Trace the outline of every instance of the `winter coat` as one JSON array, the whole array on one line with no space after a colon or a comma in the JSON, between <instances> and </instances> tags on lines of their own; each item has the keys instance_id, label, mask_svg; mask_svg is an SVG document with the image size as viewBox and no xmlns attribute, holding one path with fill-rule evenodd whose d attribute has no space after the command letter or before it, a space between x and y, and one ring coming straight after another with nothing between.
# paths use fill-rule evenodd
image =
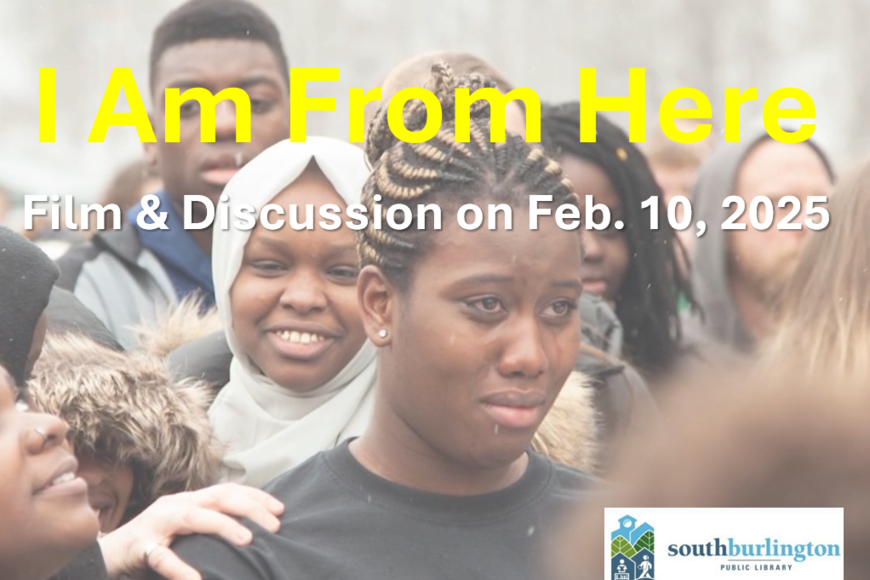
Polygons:
<instances>
[{"instance_id":1,"label":"winter coat","mask_svg":"<svg viewBox=\"0 0 870 580\"><path fill-rule=\"evenodd\" d=\"M203 383L191 380L174 381L161 359L146 352L123 352L101 345L81 332L50 332L28 387L34 403L40 410L60 416L70 427L70 440L75 454L80 457L95 457L110 464L131 465L136 476L133 492L123 521L129 520L161 496L206 487L216 481L220 450L214 443L206 412L211 400L210 390Z\"/></svg>"},{"instance_id":2,"label":"winter coat","mask_svg":"<svg viewBox=\"0 0 870 580\"><path fill-rule=\"evenodd\" d=\"M137 335L134 327L145 321L154 321L164 314L177 300L176 292L170 279L157 257L149 250L142 247L135 227L127 222L121 230L97 233L88 242L74 247L56 262L62 271L56 285L70 291L102 321L125 349L137 346Z\"/></svg>"}]
</instances>

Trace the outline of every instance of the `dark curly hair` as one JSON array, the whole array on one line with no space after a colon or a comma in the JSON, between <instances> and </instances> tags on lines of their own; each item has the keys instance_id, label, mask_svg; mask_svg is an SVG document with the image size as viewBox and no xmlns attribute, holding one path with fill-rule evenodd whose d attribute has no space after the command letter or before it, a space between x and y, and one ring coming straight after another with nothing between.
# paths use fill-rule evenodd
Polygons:
<instances>
[{"instance_id":1,"label":"dark curly hair","mask_svg":"<svg viewBox=\"0 0 870 580\"><path fill-rule=\"evenodd\" d=\"M542 142L549 154L558 159L570 156L578 157L594 164L606 173L622 204L625 227L622 231L628 241L630 260L627 274L616 300L616 313L625 329L625 352L630 361L639 368L654 375L670 369L679 353L682 333L678 311L678 302L681 294L696 308L689 280L680 270L678 257L686 252L666 219L656 231L649 227L649 218L643 212L640 204L651 196L658 196L661 215L665 215L662 194L644 156L621 129L600 115L596 119L596 142L580 143L580 124L579 101L544 107L542 111Z\"/></svg>"}]
</instances>

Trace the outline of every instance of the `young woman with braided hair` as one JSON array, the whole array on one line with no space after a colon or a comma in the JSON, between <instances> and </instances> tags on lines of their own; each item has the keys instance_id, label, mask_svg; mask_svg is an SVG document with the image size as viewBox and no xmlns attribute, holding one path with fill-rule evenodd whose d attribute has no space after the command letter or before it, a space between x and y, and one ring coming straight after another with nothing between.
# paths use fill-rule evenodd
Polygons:
<instances>
[{"instance_id":1,"label":"young woman with braided hair","mask_svg":"<svg viewBox=\"0 0 870 580\"><path fill-rule=\"evenodd\" d=\"M586 291L578 302L582 325L581 343L574 369L585 376L596 416L596 435L595 472L602 473L607 471L612 448L618 445L623 434L647 415L656 413L654 401L645 381L636 370L622 360L623 328L612 307L601 297ZM411 87L423 87L430 77L432 66L440 62L449 64L456 74L479 73L492 80L503 94L516 86L489 64L473 54L442 51L417 55L407 59L393 68L382 83L382 100L366 105L366 123L370 139L373 131L375 139L386 130L383 117L376 128L371 126L376 113L400 90ZM575 389L565 388L558 403L539 430L533 445L537 451L547 450L548 456L584 470L587 464L576 461L585 454L571 456L560 452L562 447L581 447L585 435L581 415L568 401ZM506 107L506 131L525 138L525 114L518 101L513 101Z\"/></svg>"},{"instance_id":2,"label":"young woman with braided hair","mask_svg":"<svg viewBox=\"0 0 870 580\"><path fill-rule=\"evenodd\" d=\"M596 121L597 134L595 143L580 143L579 103L571 102L557 106L544 108L542 112L542 141L548 152L557 159L579 194L592 196L595 203L606 205L611 212L611 226L603 230L583 230L585 252L582 271L586 290L599 294L613 305L624 329L624 356L654 382L673 369L680 355L681 329L677 304L683 296L693 307L694 302L688 278L679 269L679 259L684 250L666 220L655 231L649 227L649 217L641 207L644 200L656 195L661 205L662 194L643 155L619 127L599 115ZM616 229L613 225L616 220L624 222L624 229ZM659 215L666 215L662 204Z\"/></svg>"},{"instance_id":3,"label":"young woman with braided hair","mask_svg":"<svg viewBox=\"0 0 870 580\"><path fill-rule=\"evenodd\" d=\"M537 231L528 229L528 195L550 193L556 205L577 202L558 165L538 148L510 135L505 143L490 143L487 105L473 109L470 143L455 142L452 99L456 86L490 86L479 74L456 80L447 66L435 66L432 85L445 111L440 132L424 144L403 143L390 136L384 117L377 117L367 153L374 166L362 198L371 213L376 203L439 203L445 213L465 203L506 203L514 209L513 229L463 231L453 219L444 220L442 230L363 230L358 237L362 268L358 283L359 304L367 337L379 350L373 419L361 437L318 455L272 482L267 488L290 506L278 534L268 534L251 525L256 538L251 549L238 550L214 538L198 537L177 543L175 549L208 580L316 578L346 579L431 578L529 579L539 577L536 556L561 511L582 497L592 478L528 451L531 439L573 368L579 340L577 302L582 291L580 235L560 229L552 216L541 219ZM426 111L414 101L405 110L405 126L414 132L425 125Z\"/></svg>"}]
</instances>

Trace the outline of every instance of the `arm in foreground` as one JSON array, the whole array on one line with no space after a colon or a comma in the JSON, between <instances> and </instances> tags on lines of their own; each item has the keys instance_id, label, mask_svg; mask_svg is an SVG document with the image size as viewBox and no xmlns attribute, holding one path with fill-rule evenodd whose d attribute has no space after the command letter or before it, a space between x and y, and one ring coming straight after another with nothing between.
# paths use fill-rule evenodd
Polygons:
<instances>
[{"instance_id":1,"label":"arm in foreground","mask_svg":"<svg viewBox=\"0 0 870 580\"><path fill-rule=\"evenodd\" d=\"M100 539L100 544L110 578L116 580L123 574L142 579L151 571L168 580L201 580L202 576L173 552L169 547L177 537L192 534L216 535L233 545L242 546L249 544L253 538L251 530L235 519L244 517L270 532L276 532L280 525L278 517L284 510L284 505L264 491L235 484L221 484L200 490L167 496L160 499L127 524Z\"/></svg>"}]
</instances>

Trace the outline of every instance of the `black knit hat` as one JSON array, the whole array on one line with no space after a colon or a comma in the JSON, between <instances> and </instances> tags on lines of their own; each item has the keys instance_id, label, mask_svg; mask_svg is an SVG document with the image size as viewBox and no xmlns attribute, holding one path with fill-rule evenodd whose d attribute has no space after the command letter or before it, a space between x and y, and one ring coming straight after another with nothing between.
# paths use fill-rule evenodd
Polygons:
<instances>
[{"instance_id":1,"label":"black knit hat","mask_svg":"<svg viewBox=\"0 0 870 580\"><path fill-rule=\"evenodd\" d=\"M27 364L35 330L40 317L46 308L52 288L59 275L58 268L40 248L20 235L4 227L0 227L0 362L12 376L18 385L23 385L26 378Z\"/></svg>"},{"instance_id":2,"label":"black knit hat","mask_svg":"<svg viewBox=\"0 0 870 580\"><path fill-rule=\"evenodd\" d=\"M105 324L72 293L67 290L55 286L51 292L50 299L45 311L47 315L48 331L55 335L61 335L67 333L83 334L98 344L117 351L125 350Z\"/></svg>"}]
</instances>

